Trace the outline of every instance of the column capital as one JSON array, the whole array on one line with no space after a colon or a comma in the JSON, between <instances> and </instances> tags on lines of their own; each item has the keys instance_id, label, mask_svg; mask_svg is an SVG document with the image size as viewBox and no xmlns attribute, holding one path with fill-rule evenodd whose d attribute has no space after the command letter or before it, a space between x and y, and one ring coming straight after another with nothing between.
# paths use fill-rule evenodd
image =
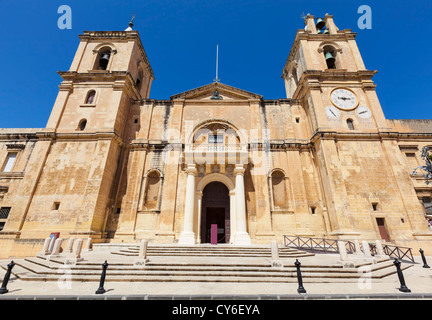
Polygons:
<instances>
[{"instance_id":1,"label":"column capital","mask_svg":"<svg viewBox=\"0 0 432 320\"><path fill-rule=\"evenodd\" d=\"M188 164L185 170L185 172L189 175L196 175L197 173L197 169L195 165L193 164L194 165Z\"/></svg>"},{"instance_id":2,"label":"column capital","mask_svg":"<svg viewBox=\"0 0 432 320\"><path fill-rule=\"evenodd\" d=\"M233 171L235 175L244 175L245 171L245 166L243 165L236 164L234 169Z\"/></svg>"}]
</instances>

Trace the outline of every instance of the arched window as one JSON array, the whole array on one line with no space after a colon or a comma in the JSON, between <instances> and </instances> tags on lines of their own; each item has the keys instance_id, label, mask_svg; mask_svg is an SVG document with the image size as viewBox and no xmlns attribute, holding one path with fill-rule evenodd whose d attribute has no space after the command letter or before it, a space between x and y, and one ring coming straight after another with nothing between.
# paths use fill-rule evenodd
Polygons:
<instances>
[{"instance_id":1,"label":"arched window","mask_svg":"<svg viewBox=\"0 0 432 320\"><path fill-rule=\"evenodd\" d=\"M136 86L139 92L141 90L143 75L142 71L140 70L138 73L136 82Z\"/></svg>"},{"instance_id":2,"label":"arched window","mask_svg":"<svg viewBox=\"0 0 432 320\"><path fill-rule=\"evenodd\" d=\"M298 80L297 69L294 67L292 71L292 76L294 80L296 86L297 84L298 86Z\"/></svg>"},{"instance_id":3,"label":"arched window","mask_svg":"<svg viewBox=\"0 0 432 320\"><path fill-rule=\"evenodd\" d=\"M348 119L346 120L348 128L351 130L355 130L354 123L352 119Z\"/></svg>"},{"instance_id":4,"label":"arched window","mask_svg":"<svg viewBox=\"0 0 432 320\"><path fill-rule=\"evenodd\" d=\"M92 90L88 92L86 99L85 104L94 104L95 100L96 92L95 90Z\"/></svg>"},{"instance_id":5,"label":"arched window","mask_svg":"<svg viewBox=\"0 0 432 320\"><path fill-rule=\"evenodd\" d=\"M81 119L83 120L80 120L77 130L78 131L83 131L85 128L87 124L87 120L85 119Z\"/></svg>"},{"instance_id":6,"label":"arched window","mask_svg":"<svg viewBox=\"0 0 432 320\"><path fill-rule=\"evenodd\" d=\"M273 202L275 207L280 208L288 208L287 193L285 180L285 176L283 172L279 170L277 170L272 173L271 178L271 182L273 197Z\"/></svg>"},{"instance_id":7,"label":"arched window","mask_svg":"<svg viewBox=\"0 0 432 320\"><path fill-rule=\"evenodd\" d=\"M154 170L149 173L146 178L146 184L144 202L144 207L148 210L154 209L158 209L159 193L160 189L161 181L160 175L158 171Z\"/></svg>"}]
</instances>

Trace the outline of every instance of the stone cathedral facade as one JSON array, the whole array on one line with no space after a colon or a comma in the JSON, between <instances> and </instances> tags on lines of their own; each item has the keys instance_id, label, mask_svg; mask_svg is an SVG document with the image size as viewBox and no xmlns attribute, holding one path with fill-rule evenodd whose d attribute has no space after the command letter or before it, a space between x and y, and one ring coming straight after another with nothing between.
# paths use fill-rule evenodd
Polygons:
<instances>
[{"instance_id":1,"label":"stone cathedral facade","mask_svg":"<svg viewBox=\"0 0 432 320\"><path fill-rule=\"evenodd\" d=\"M385 118L372 80L376 72L366 69L352 31L338 29L329 14L321 20L308 15L305 20L305 29L298 30L286 62L281 61L282 78L286 89L286 98L268 100L258 94L217 82L174 95L166 100L151 100L150 90L154 74L137 30L84 32L69 71L59 72L62 79L58 95L45 128L31 129L0 129L0 258L30 255L39 251L45 238L57 231L62 238L92 238L93 242L114 243L133 243L145 238L153 242L192 245L210 242L211 226L217 225L217 242L235 245L264 244L276 239L281 243L284 235L355 240L383 240L399 245L422 249L432 254L432 233L428 226L425 203L430 203L432 190L421 176L412 174L413 169L421 164L420 151L425 146L432 146L432 120L390 120Z\"/></svg>"}]
</instances>

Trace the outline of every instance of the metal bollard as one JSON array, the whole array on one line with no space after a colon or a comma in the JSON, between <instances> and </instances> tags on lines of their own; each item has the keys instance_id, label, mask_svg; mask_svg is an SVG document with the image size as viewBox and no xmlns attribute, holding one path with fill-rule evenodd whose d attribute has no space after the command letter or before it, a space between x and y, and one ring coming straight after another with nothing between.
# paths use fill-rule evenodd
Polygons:
<instances>
[{"instance_id":1,"label":"metal bollard","mask_svg":"<svg viewBox=\"0 0 432 320\"><path fill-rule=\"evenodd\" d=\"M420 248L419 252L420 252L423 262L424 263L423 268L430 268L430 267L427 263L426 259L424 255L424 251Z\"/></svg>"},{"instance_id":2,"label":"metal bollard","mask_svg":"<svg viewBox=\"0 0 432 320\"><path fill-rule=\"evenodd\" d=\"M306 291L303 286L302 277L300 269L301 263L296 259L295 265L297 269L297 277L299 286L297 290L298 293L306 293Z\"/></svg>"},{"instance_id":3,"label":"metal bollard","mask_svg":"<svg viewBox=\"0 0 432 320\"><path fill-rule=\"evenodd\" d=\"M102 266L102 272L101 276L100 283L98 290L94 293L97 294L103 294L107 291L104 289L104 285L106 274L106 270L108 266L108 264L106 260Z\"/></svg>"},{"instance_id":4,"label":"metal bollard","mask_svg":"<svg viewBox=\"0 0 432 320\"><path fill-rule=\"evenodd\" d=\"M397 269L397 272L398 276L401 286L399 289L399 291L404 292L411 292L411 290L410 289L406 287L405 281L400 267L401 263L398 259L395 259L394 263Z\"/></svg>"},{"instance_id":5,"label":"metal bollard","mask_svg":"<svg viewBox=\"0 0 432 320\"><path fill-rule=\"evenodd\" d=\"M15 264L12 260L10 264L8 264L8 269L3 280L2 287L0 289L0 294L4 294L8 292L7 286L11 273L12 269L15 265Z\"/></svg>"}]
</instances>

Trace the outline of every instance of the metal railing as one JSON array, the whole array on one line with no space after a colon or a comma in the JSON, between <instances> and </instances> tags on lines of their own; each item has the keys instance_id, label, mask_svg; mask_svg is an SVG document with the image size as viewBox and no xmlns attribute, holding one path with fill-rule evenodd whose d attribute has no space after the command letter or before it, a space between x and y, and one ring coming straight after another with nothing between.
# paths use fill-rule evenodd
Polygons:
<instances>
[{"instance_id":1,"label":"metal railing","mask_svg":"<svg viewBox=\"0 0 432 320\"><path fill-rule=\"evenodd\" d=\"M412 253L412 249L407 247L403 247L384 244L382 245L384 253L392 258L396 258L400 260L409 260L413 262L414 262L414 258ZM376 245L371 243L369 243L372 255L376 255L377 253Z\"/></svg>"},{"instance_id":2,"label":"metal railing","mask_svg":"<svg viewBox=\"0 0 432 320\"><path fill-rule=\"evenodd\" d=\"M333 239L317 238L304 237L292 236L284 235L284 246L293 248L300 249L330 253L340 253L337 245L337 240ZM382 245L385 254L392 258L396 258L402 260L408 260L414 262L414 258L412 253L412 249L407 247L403 247L385 244ZM356 251L355 245L354 241L347 240L343 240L346 247L347 253L355 253ZM372 255L377 255L377 249L375 243L369 243L370 250Z\"/></svg>"}]
</instances>

